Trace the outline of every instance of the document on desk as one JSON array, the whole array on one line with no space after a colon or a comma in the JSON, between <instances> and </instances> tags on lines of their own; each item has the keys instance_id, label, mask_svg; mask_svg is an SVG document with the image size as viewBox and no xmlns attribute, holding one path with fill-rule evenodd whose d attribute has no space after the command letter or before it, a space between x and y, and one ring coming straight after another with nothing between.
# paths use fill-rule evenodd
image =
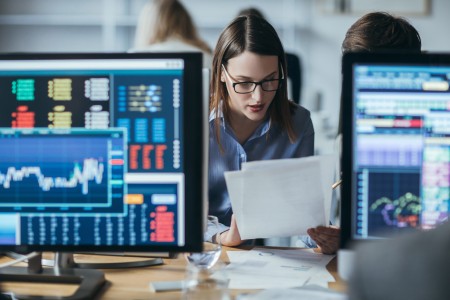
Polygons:
<instances>
[{"instance_id":1,"label":"document on desk","mask_svg":"<svg viewBox=\"0 0 450 300\"><path fill-rule=\"evenodd\" d=\"M334 171L334 155L323 155L303 158L259 161L244 163L241 171L225 172L227 187L241 237L246 239L293 236L306 234L306 230L311 227L329 224L329 219L332 193L331 188Z\"/></svg>"},{"instance_id":2,"label":"document on desk","mask_svg":"<svg viewBox=\"0 0 450 300\"><path fill-rule=\"evenodd\" d=\"M253 294L238 296L236 300L271 300L275 299L292 300L304 299L325 300L348 300L348 296L346 294L334 291L327 289L313 288L292 288L286 289L277 288L273 289L269 289Z\"/></svg>"},{"instance_id":3,"label":"document on desk","mask_svg":"<svg viewBox=\"0 0 450 300\"><path fill-rule=\"evenodd\" d=\"M334 256L325 255L304 249L293 249L285 250L256 248L250 251L228 251L227 253L231 263L227 266L227 275L230 280L229 287L233 289L257 289L280 288L287 288L303 286L308 284L312 281L316 285L328 287L328 283L335 280L326 269L326 266Z\"/></svg>"}]
</instances>

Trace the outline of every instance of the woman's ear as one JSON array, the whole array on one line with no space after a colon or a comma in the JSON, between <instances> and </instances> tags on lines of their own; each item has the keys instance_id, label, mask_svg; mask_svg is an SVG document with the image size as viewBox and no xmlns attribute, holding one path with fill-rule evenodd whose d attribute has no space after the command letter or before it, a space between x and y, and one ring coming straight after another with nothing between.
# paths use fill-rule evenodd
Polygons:
<instances>
[{"instance_id":1,"label":"woman's ear","mask_svg":"<svg viewBox=\"0 0 450 300\"><path fill-rule=\"evenodd\" d=\"M221 82L225 83L226 82L225 77L225 75L223 69L221 70L221 74L220 78Z\"/></svg>"}]
</instances>

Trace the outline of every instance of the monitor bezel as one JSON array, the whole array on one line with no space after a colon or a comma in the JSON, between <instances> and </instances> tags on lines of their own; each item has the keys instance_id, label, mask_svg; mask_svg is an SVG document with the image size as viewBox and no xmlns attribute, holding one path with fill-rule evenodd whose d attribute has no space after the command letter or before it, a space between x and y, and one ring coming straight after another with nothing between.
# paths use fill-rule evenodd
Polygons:
<instances>
[{"instance_id":1,"label":"monitor bezel","mask_svg":"<svg viewBox=\"0 0 450 300\"><path fill-rule=\"evenodd\" d=\"M353 119L354 111L353 99L354 95L353 82L353 67L358 64L387 64L406 65L429 66L450 66L450 53L423 53L401 52L382 52L370 53L364 52L344 53L342 60L342 92L341 102L342 138L341 174L342 182L341 205L341 233L340 248L345 249L351 248L357 244L366 241L371 241L374 239L355 239L352 234L353 222L353 205L354 201L352 193L352 167L354 163L352 152L354 139L353 135L354 125Z\"/></svg>"},{"instance_id":2,"label":"monitor bezel","mask_svg":"<svg viewBox=\"0 0 450 300\"><path fill-rule=\"evenodd\" d=\"M47 60L63 61L68 60L91 60L100 59L104 60L145 59L184 59L183 85L186 104L183 108L183 125L188 140L185 141L183 167L185 175L185 232L184 245L168 245L164 244L140 245L103 245L99 246L93 245L0 245L0 251L14 251L20 253L26 253L34 251L81 252L87 251L92 252L100 251L105 252L117 252L121 251L134 252L198 252L202 250L203 236L203 208L205 204L204 193L204 177L208 174L204 174L204 146L206 142L203 129L206 123L204 119L202 93L202 54L198 52L175 52L171 53L24 53L0 54L0 65L2 61ZM188 147L188 145L198 145L198 147ZM191 105L195 102L199 105Z\"/></svg>"}]
</instances>

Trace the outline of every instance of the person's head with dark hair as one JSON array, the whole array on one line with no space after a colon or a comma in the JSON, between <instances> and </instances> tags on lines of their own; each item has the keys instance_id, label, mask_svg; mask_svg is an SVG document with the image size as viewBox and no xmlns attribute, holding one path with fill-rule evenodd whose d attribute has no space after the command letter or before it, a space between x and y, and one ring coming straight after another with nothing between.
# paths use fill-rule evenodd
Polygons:
<instances>
[{"instance_id":1,"label":"person's head with dark hair","mask_svg":"<svg viewBox=\"0 0 450 300\"><path fill-rule=\"evenodd\" d=\"M385 12L372 12L363 16L354 23L348 30L342 44L342 51L344 54L348 52L366 52L389 51L403 51L421 53L421 39L417 30L405 19L401 17L395 16ZM338 129L338 133L342 133L342 114L340 114Z\"/></svg>"},{"instance_id":2,"label":"person's head with dark hair","mask_svg":"<svg viewBox=\"0 0 450 300\"><path fill-rule=\"evenodd\" d=\"M265 19L265 17L263 13L259 10L258 9L253 7L248 7L250 8L243 9L239 11L237 16L251 15L259 17Z\"/></svg>"},{"instance_id":3,"label":"person's head with dark hair","mask_svg":"<svg viewBox=\"0 0 450 300\"><path fill-rule=\"evenodd\" d=\"M350 52L370 52L388 50L400 50L414 52L421 52L421 39L417 30L404 18L395 16L385 12L373 12L365 15L356 21L348 30L342 45L342 49L343 53Z\"/></svg>"},{"instance_id":4,"label":"person's head with dark hair","mask_svg":"<svg viewBox=\"0 0 450 300\"><path fill-rule=\"evenodd\" d=\"M262 74L264 78L257 78L264 81L263 94L264 109L261 113L259 123L268 116L272 123L279 125L282 130L286 130L289 138L293 142L296 138L291 117L292 108L287 97L287 88L284 79L286 72L286 62L284 48L275 30L269 22L262 18L251 15L244 15L236 18L224 29L219 38L214 51L213 60L211 87L212 95L209 109L217 114L221 111L225 120L229 121L233 116L242 114L237 107L246 99L253 97L254 93L250 92L242 93L236 90L236 82L241 81L239 88L254 75L255 79ZM220 120L217 115L216 121L217 139L220 126ZM249 65L242 70L243 64ZM271 83L274 87L268 87Z\"/></svg>"}]
</instances>

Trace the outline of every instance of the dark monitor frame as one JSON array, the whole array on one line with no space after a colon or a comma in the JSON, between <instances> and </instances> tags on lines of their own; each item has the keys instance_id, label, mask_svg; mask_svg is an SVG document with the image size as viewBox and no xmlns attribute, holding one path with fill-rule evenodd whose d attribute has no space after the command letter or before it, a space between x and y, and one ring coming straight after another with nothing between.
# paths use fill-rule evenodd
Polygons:
<instances>
[{"instance_id":1,"label":"dark monitor frame","mask_svg":"<svg viewBox=\"0 0 450 300\"><path fill-rule=\"evenodd\" d=\"M341 164L342 176L341 221L341 248L350 248L355 244L362 241L352 238L353 206L352 182L356 179L352 177L352 167L354 163L353 148L353 133L354 129L353 118L354 113L353 108L353 99L354 95L353 84L353 66L357 64L385 64L431 66L439 66L444 65L450 67L450 53L411 53L389 52L382 52L378 53L345 53L342 60L342 72L343 76L342 87L341 113L343 138Z\"/></svg>"},{"instance_id":2,"label":"dark monitor frame","mask_svg":"<svg viewBox=\"0 0 450 300\"><path fill-rule=\"evenodd\" d=\"M62 64L64 60L125 59L184 59L184 65L183 81L185 102L183 108L183 127L185 131L183 170L185 174L185 246L173 245L139 245L133 246L127 245L123 246L67 245L0 245L0 251L12 251L20 253L27 253L33 251L82 252L88 251L117 252L121 251L134 252L198 252L202 250L203 232L203 218L202 213L205 200L204 195L204 167L205 161L203 157L205 150L203 146L206 138L203 131L204 121L202 94L202 53L23 53L19 54L0 54L0 64L5 60L60 60Z\"/></svg>"}]
</instances>

